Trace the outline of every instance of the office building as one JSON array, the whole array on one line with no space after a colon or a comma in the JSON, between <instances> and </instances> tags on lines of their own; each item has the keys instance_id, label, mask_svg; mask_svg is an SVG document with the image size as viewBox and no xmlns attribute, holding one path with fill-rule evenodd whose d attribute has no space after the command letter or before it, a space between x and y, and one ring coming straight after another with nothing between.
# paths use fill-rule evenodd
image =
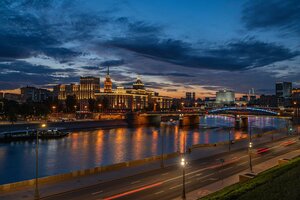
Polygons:
<instances>
[{"instance_id":1,"label":"office building","mask_svg":"<svg viewBox=\"0 0 300 200\"><path fill-rule=\"evenodd\" d=\"M278 106L282 106L287 107L291 105L292 87L292 83L290 82L277 82L275 87L276 91L277 103L278 101Z\"/></svg>"},{"instance_id":2,"label":"office building","mask_svg":"<svg viewBox=\"0 0 300 200\"><path fill-rule=\"evenodd\" d=\"M24 102L41 102L45 101L50 98L52 97L52 92L46 89L44 89L33 87L28 86L26 87L22 87L21 90L21 101Z\"/></svg>"},{"instance_id":3,"label":"office building","mask_svg":"<svg viewBox=\"0 0 300 200\"><path fill-rule=\"evenodd\" d=\"M191 102L195 101L196 97L195 96L195 92L186 92L186 100Z\"/></svg>"},{"instance_id":4,"label":"office building","mask_svg":"<svg viewBox=\"0 0 300 200\"><path fill-rule=\"evenodd\" d=\"M217 92L216 93L216 104L233 104L235 101L235 93L234 91L223 89L225 90L220 90Z\"/></svg>"},{"instance_id":5,"label":"office building","mask_svg":"<svg viewBox=\"0 0 300 200\"><path fill-rule=\"evenodd\" d=\"M94 99L95 97L95 93L100 92L100 78L88 76L89 77L80 77L80 94L79 99Z\"/></svg>"}]
</instances>

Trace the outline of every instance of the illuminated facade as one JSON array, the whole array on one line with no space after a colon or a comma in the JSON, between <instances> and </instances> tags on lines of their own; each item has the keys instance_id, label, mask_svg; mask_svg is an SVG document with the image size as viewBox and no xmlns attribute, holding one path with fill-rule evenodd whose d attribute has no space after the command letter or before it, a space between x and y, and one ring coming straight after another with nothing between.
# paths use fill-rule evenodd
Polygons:
<instances>
[{"instance_id":1,"label":"illuminated facade","mask_svg":"<svg viewBox=\"0 0 300 200\"><path fill-rule=\"evenodd\" d=\"M232 91L224 89L225 90L220 90L217 92L216 93L216 103L219 104L231 104L235 102L235 95L234 91Z\"/></svg>"},{"instance_id":2,"label":"illuminated facade","mask_svg":"<svg viewBox=\"0 0 300 200\"><path fill-rule=\"evenodd\" d=\"M53 91L56 98L63 101L70 95L75 95L80 103L80 110L86 110L89 104L89 99L95 99L99 107L98 111L99 110L116 111L132 111L143 110L154 111L167 110L171 108L172 102L172 98L163 96L159 96L159 94L153 91L145 89L144 84L138 76L137 80L133 83L132 88L125 88L120 86L113 90L113 84L109 73L109 69L108 67L104 83L104 87L103 92L100 92L100 79L95 77L80 77L80 84L72 84L66 85L62 84L54 86Z\"/></svg>"},{"instance_id":3,"label":"illuminated facade","mask_svg":"<svg viewBox=\"0 0 300 200\"><path fill-rule=\"evenodd\" d=\"M100 101L107 101L107 108L105 109L112 110L122 110L126 111L143 110L166 110L171 108L172 102L172 98L168 97L160 96L156 93L150 90L146 90L143 83L139 77L138 77L136 81L131 88L118 87L110 92L100 92L95 94L96 98ZM109 89L104 91L110 91ZM150 104L152 105L150 108Z\"/></svg>"},{"instance_id":4,"label":"illuminated facade","mask_svg":"<svg viewBox=\"0 0 300 200\"><path fill-rule=\"evenodd\" d=\"M109 72L109 66L107 69L107 73L104 83L104 92L107 93L112 93L112 83Z\"/></svg>"},{"instance_id":5,"label":"illuminated facade","mask_svg":"<svg viewBox=\"0 0 300 200\"><path fill-rule=\"evenodd\" d=\"M100 91L100 78L92 77L80 77L80 94L79 99L95 99L95 93L101 92Z\"/></svg>"},{"instance_id":6,"label":"illuminated facade","mask_svg":"<svg viewBox=\"0 0 300 200\"><path fill-rule=\"evenodd\" d=\"M53 96L59 100L66 100L67 96L71 96L75 95L77 99L79 99L80 93L80 85L76 84L61 84L54 86L53 91Z\"/></svg>"}]
</instances>

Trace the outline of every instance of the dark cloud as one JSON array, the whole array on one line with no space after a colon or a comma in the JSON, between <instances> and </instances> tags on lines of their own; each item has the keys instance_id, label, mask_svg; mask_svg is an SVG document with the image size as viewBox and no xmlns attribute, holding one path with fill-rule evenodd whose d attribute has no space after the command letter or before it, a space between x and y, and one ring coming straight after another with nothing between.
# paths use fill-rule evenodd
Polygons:
<instances>
[{"instance_id":1,"label":"dark cloud","mask_svg":"<svg viewBox=\"0 0 300 200\"><path fill-rule=\"evenodd\" d=\"M24 61L14 61L16 62L6 63L0 63L0 71L1 73L5 73L8 71L13 71L21 73L36 74L43 75L43 74L48 76L52 73L68 72L69 73L75 72L75 69L71 68L67 68L63 69L64 68L57 69L42 65L34 65Z\"/></svg>"},{"instance_id":2,"label":"dark cloud","mask_svg":"<svg viewBox=\"0 0 300 200\"><path fill-rule=\"evenodd\" d=\"M83 66L80 68L87 70L99 70L99 67L95 66Z\"/></svg>"},{"instance_id":3,"label":"dark cloud","mask_svg":"<svg viewBox=\"0 0 300 200\"><path fill-rule=\"evenodd\" d=\"M154 76L165 76L169 77L167 76L183 77L195 77L195 75L184 73L177 72L163 73L149 73L145 72L144 74L143 72L143 75Z\"/></svg>"},{"instance_id":4,"label":"dark cloud","mask_svg":"<svg viewBox=\"0 0 300 200\"><path fill-rule=\"evenodd\" d=\"M279 61L287 60L299 55L299 52L295 52L280 45L273 43L268 43L259 41L254 38L248 38L241 40L232 41L222 46L217 47L213 49L207 49L199 50L192 48L190 44L177 40L168 39L166 40L159 40L158 38L140 37L134 38L116 38L108 42L108 45L119 48L125 49L146 57L188 67L221 70L243 70L251 68L261 67Z\"/></svg>"},{"instance_id":5,"label":"dark cloud","mask_svg":"<svg viewBox=\"0 0 300 200\"><path fill-rule=\"evenodd\" d=\"M1 89L13 89L24 86L29 85L33 85L40 86L47 85L50 83L62 83L78 81L79 77L74 73L77 70L69 68L62 69L64 68L57 69L51 68L47 66L41 65L33 65L27 62L23 61L16 61L9 63L0 63L0 71Z\"/></svg>"},{"instance_id":6,"label":"dark cloud","mask_svg":"<svg viewBox=\"0 0 300 200\"><path fill-rule=\"evenodd\" d=\"M121 60L108 60L100 63L102 64L99 65L104 66L110 66L108 67L113 66L119 66L125 64L125 62L122 58Z\"/></svg>"},{"instance_id":7,"label":"dark cloud","mask_svg":"<svg viewBox=\"0 0 300 200\"><path fill-rule=\"evenodd\" d=\"M244 8L242 12L242 19L248 29L258 29L256 28L264 29L275 28L281 31L286 30L290 33L296 33L300 36L300 11L299 13L300 7L300 0L288 0L284 1L280 0L269 0L265 1L251 0L245 4Z\"/></svg>"}]
</instances>

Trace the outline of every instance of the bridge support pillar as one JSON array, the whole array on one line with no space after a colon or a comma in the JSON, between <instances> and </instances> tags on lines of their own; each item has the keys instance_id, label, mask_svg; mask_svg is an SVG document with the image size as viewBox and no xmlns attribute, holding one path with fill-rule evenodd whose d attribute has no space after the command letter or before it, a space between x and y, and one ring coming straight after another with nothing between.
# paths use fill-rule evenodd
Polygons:
<instances>
[{"instance_id":1,"label":"bridge support pillar","mask_svg":"<svg viewBox=\"0 0 300 200\"><path fill-rule=\"evenodd\" d=\"M159 115L141 115L137 113L129 113L127 114L126 115L126 120L129 126L144 125L159 125L161 121L161 116Z\"/></svg>"},{"instance_id":2,"label":"bridge support pillar","mask_svg":"<svg viewBox=\"0 0 300 200\"><path fill-rule=\"evenodd\" d=\"M200 116L198 115L190 115L186 116L180 116L179 121L179 125L182 126L189 126L196 125L200 123Z\"/></svg>"},{"instance_id":3,"label":"bridge support pillar","mask_svg":"<svg viewBox=\"0 0 300 200\"><path fill-rule=\"evenodd\" d=\"M236 116L235 119L235 128L241 129L242 128L247 128L248 126L248 117L242 116L244 117Z\"/></svg>"}]
</instances>

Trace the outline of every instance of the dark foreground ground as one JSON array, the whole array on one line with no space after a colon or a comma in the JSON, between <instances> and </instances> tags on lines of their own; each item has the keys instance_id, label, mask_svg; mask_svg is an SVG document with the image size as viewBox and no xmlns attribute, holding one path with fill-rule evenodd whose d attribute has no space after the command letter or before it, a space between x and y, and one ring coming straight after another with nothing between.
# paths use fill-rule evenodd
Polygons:
<instances>
[{"instance_id":1,"label":"dark foreground ground","mask_svg":"<svg viewBox=\"0 0 300 200\"><path fill-rule=\"evenodd\" d=\"M240 184L236 184L228 187L220 191L208 196L201 199L202 200L213 200L218 199L227 200L231 199L242 200L286 200L300 200L300 158L298 158L281 167L276 167L265 172L248 182Z\"/></svg>"}]
</instances>

